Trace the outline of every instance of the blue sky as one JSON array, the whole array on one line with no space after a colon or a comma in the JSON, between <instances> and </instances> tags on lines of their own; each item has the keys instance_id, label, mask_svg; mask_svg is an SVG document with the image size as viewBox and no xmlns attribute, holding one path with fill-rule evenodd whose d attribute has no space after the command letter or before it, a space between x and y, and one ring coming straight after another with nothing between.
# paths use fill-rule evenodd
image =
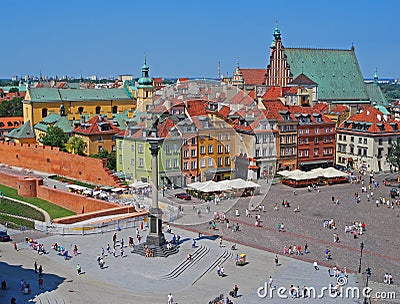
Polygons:
<instances>
[{"instance_id":1,"label":"blue sky","mask_svg":"<svg viewBox=\"0 0 400 304\"><path fill-rule=\"evenodd\" d=\"M360 67L365 78L372 78L376 67L380 78L400 76L399 61L400 38L397 21L400 1L352 1L346 0L322 1L215 1L211 0L193 1L131 1L127 0L109 1L77 0L63 1L22 1L1 2L0 30L2 38L0 69L0 78L16 75L56 75L87 76L94 75L107 77L122 74L132 74L138 78L145 53L152 77L217 77L217 61L221 63L221 73L232 75L238 56L241 66L263 68L268 64L269 48L277 19L281 32L284 46L349 49L354 44Z\"/></svg>"}]
</instances>

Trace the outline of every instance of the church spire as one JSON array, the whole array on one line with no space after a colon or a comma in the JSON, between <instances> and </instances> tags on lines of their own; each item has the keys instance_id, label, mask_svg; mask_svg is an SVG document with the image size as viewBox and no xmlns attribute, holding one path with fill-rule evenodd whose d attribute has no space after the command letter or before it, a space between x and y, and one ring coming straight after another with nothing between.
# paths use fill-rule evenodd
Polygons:
<instances>
[{"instance_id":1,"label":"church spire","mask_svg":"<svg viewBox=\"0 0 400 304\"><path fill-rule=\"evenodd\" d=\"M374 84L377 85L378 85L378 80L377 67L374 74Z\"/></svg>"}]
</instances>

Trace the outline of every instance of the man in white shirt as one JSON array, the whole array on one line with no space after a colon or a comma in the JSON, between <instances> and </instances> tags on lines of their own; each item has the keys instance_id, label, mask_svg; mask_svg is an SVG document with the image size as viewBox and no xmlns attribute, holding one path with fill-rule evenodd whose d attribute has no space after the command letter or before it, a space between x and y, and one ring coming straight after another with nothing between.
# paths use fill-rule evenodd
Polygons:
<instances>
[{"instance_id":1,"label":"man in white shirt","mask_svg":"<svg viewBox=\"0 0 400 304\"><path fill-rule=\"evenodd\" d=\"M171 293L169 293L168 298L168 304L173 304L173 297Z\"/></svg>"}]
</instances>

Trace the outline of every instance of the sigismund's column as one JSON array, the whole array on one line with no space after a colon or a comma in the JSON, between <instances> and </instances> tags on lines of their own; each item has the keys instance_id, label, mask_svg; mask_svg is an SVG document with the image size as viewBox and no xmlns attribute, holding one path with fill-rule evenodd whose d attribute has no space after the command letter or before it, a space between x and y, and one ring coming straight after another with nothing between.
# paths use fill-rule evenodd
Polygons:
<instances>
[{"instance_id":1,"label":"sigismund's column","mask_svg":"<svg viewBox=\"0 0 400 304\"><path fill-rule=\"evenodd\" d=\"M158 205L158 160L159 144L162 139L157 137L157 133L156 130L152 130L151 135L156 137L148 137L147 140L150 144L150 148L152 159L152 204L149 210L150 231L146 239L146 245L150 247L159 247L165 244L166 242L164 235L162 232L162 216L163 212Z\"/></svg>"}]
</instances>

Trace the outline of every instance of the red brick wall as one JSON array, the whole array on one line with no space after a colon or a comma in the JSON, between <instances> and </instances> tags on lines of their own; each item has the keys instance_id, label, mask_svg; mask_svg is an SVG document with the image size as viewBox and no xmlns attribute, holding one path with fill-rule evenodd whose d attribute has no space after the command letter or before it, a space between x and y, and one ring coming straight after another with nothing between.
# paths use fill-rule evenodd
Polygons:
<instances>
[{"instance_id":1,"label":"red brick wall","mask_svg":"<svg viewBox=\"0 0 400 304\"><path fill-rule=\"evenodd\" d=\"M36 170L53 174L70 177L74 179L81 180L101 185L112 186L116 185L114 179L106 171L106 167L101 159L90 158L71 154L61 151L57 148L46 146L42 146L31 144L19 144L4 142L0 142L0 163Z\"/></svg>"},{"instance_id":2,"label":"red brick wall","mask_svg":"<svg viewBox=\"0 0 400 304\"><path fill-rule=\"evenodd\" d=\"M104 201L69 192L62 191L57 189L50 188L45 186L41 186L37 188L37 197L48 201L58 205L69 210L76 212L76 213L81 215L83 207L85 213L118 207L120 205Z\"/></svg>"},{"instance_id":3,"label":"red brick wall","mask_svg":"<svg viewBox=\"0 0 400 304\"><path fill-rule=\"evenodd\" d=\"M36 197L37 191L36 192L37 186L37 179L35 178L26 177L24 178L20 178L17 183L18 187L17 192L18 190L18 195L22 196L31 197Z\"/></svg>"},{"instance_id":4,"label":"red brick wall","mask_svg":"<svg viewBox=\"0 0 400 304\"><path fill-rule=\"evenodd\" d=\"M124 207L119 207L93 212L83 214L79 214L74 216L64 217L65 218L56 219L53 221L54 223L65 224L70 224L86 220L97 217L113 215L123 214L136 212L135 207L131 206L122 206ZM146 212L142 213L138 213L138 216L146 214Z\"/></svg>"},{"instance_id":5,"label":"red brick wall","mask_svg":"<svg viewBox=\"0 0 400 304\"><path fill-rule=\"evenodd\" d=\"M20 177L5 173L0 171L0 184L2 184L6 186L11 187L15 189L19 188L17 186L18 179L20 178Z\"/></svg>"}]
</instances>

